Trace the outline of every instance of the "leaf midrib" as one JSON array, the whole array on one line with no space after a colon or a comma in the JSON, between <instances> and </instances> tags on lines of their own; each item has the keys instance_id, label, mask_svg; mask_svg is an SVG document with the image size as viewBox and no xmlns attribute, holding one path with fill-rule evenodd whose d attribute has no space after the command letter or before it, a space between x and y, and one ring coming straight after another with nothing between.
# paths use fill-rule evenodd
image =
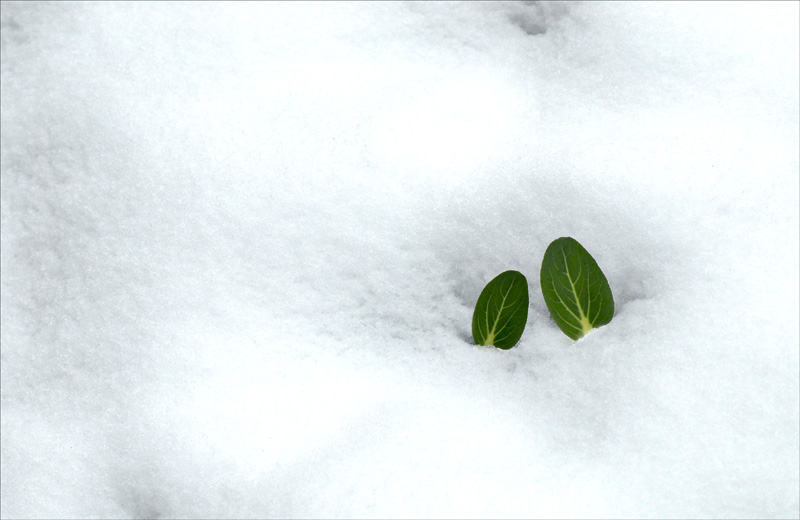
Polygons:
<instances>
[{"instance_id":1,"label":"leaf midrib","mask_svg":"<svg viewBox=\"0 0 800 520\"><path fill-rule=\"evenodd\" d=\"M578 272L574 282L571 275L566 253L562 250L562 258L564 259L565 273L569 281L571 290L579 315L578 317L572 312L561 297L555 287L555 281L553 281L554 290L562 304L569 314L573 316L580 326L583 336L593 329L593 325L588 316L591 307L587 307L586 313L584 313L575 284L580 277L582 269ZM587 294L589 305L591 305L591 294ZM587 278L587 291L590 289Z\"/></svg>"},{"instance_id":2,"label":"leaf midrib","mask_svg":"<svg viewBox=\"0 0 800 520\"><path fill-rule=\"evenodd\" d=\"M498 323L500 322L500 318L503 312L506 307L505 303L514 285L514 281L512 280L508 288L503 295L501 304L494 321L491 330L489 330L489 308L487 304L485 323L486 321L487 334L485 341L485 345L494 345L495 335Z\"/></svg>"}]
</instances>

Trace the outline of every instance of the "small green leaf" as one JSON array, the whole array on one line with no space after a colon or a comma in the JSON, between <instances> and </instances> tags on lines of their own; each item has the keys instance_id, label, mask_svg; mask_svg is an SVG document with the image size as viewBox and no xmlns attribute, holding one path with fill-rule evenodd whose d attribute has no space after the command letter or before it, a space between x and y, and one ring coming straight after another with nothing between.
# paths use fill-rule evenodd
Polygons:
<instances>
[{"instance_id":1,"label":"small green leaf","mask_svg":"<svg viewBox=\"0 0 800 520\"><path fill-rule=\"evenodd\" d=\"M594 259L583 246L571 237L563 237L554 241L548 246L543 259L540 274L541 288L546 305L556 324L566 335L575 340L579 339L593 329L609 323L614 315L614 302L612 292L605 276Z\"/></svg>"},{"instance_id":2,"label":"small green leaf","mask_svg":"<svg viewBox=\"0 0 800 520\"><path fill-rule=\"evenodd\" d=\"M472 331L475 342L480 345L492 345L501 349L510 349L518 343L526 326L529 303L528 283L524 275L517 271L510 270L502 273L489 282L479 296L473 316Z\"/></svg>"}]
</instances>

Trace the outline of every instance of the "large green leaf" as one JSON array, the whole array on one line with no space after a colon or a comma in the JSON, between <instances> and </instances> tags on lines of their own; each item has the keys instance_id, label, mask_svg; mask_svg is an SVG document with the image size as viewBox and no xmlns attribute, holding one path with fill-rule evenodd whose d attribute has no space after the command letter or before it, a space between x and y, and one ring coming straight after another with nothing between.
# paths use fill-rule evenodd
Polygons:
<instances>
[{"instance_id":1,"label":"large green leaf","mask_svg":"<svg viewBox=\"0 0 800 520\"><path fill-rule=\"evenodd\" d=\"M520 272L511 270L502 273L489 282L479 296L473 316L472 331L475 343L482 345L491 345L503 349L509 349L515 346L520 339L526 325L529 303L529 296L527 280Z\"/></svg>"},{"instance_id":2,"label":"large green leaf","mask_svg":"<svg viewBox=\"0 0 800 520\"><path fill-rule=\"evenodd\" d=\"M609 323L614 315L614 300L608 281L596 262L586 249L574 239L569 237L563 237L554 241L548 246L543 259L540 274L541 287L544 299L550 313L555 322L566 335L575 340L579 339L593 329Z\"/></svg>"}]
</instances>

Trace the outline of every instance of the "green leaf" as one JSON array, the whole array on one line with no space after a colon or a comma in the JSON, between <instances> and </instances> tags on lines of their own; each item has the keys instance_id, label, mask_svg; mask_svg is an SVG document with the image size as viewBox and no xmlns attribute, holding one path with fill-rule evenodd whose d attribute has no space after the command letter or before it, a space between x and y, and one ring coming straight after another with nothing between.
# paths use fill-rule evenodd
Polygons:
<instances>
[{"instance_id":1,"label":"green leaf","mask_svg":"<svg viewBox=\"0 0 800 520\"><path fill-rule=\"evenodd\" d=\"M501 349L509 349L515 346L520 339L526 325L529 303L529 294L527 281L524 275L517 271L510 270L502 273L489 282L479 296L473 316L472 331L475 342L480 345L492 345Z\"/></svg>"},{"instance_id":2,"label":"green leaf","mask_svg":"<svg viewBox=\"0 0 800 520\"><path fill-rule=\"evenodd\" d=\"M556 324L566 335L575 340L579 339L593 329L609 323L614 315L614 300L608 281L596 262L586 249L574 239L569 237L563 237L554 241L548 246L543 259L540 274L541 288L546 305Z\"/></svg>"}]
</instances>

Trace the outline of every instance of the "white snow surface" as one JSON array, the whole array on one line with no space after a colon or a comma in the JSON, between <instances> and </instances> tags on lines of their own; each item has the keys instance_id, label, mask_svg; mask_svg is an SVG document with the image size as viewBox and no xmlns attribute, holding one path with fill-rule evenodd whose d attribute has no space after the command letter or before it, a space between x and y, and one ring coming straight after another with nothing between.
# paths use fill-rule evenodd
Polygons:
<instances>
[{"instance_id":1,"label":"white snow surface","mask_svg":"<svg viewBox=\"0 0 800 520\"><path fill-rule=\"evenodd\" d=\"M2 7L2 518L614 517L798 518L800 465L799 182L799 2L375 3L3 2ZM538 284L544 248L560 236L573 236L590 251L608 277L617 303L615 320L575 343L562 334L548 315ZM520 344L508 351L473 345L470 330L473 307L486 282L509 268L527 275L531 296L528 324Z\"/></svg>"}]
</instances>

